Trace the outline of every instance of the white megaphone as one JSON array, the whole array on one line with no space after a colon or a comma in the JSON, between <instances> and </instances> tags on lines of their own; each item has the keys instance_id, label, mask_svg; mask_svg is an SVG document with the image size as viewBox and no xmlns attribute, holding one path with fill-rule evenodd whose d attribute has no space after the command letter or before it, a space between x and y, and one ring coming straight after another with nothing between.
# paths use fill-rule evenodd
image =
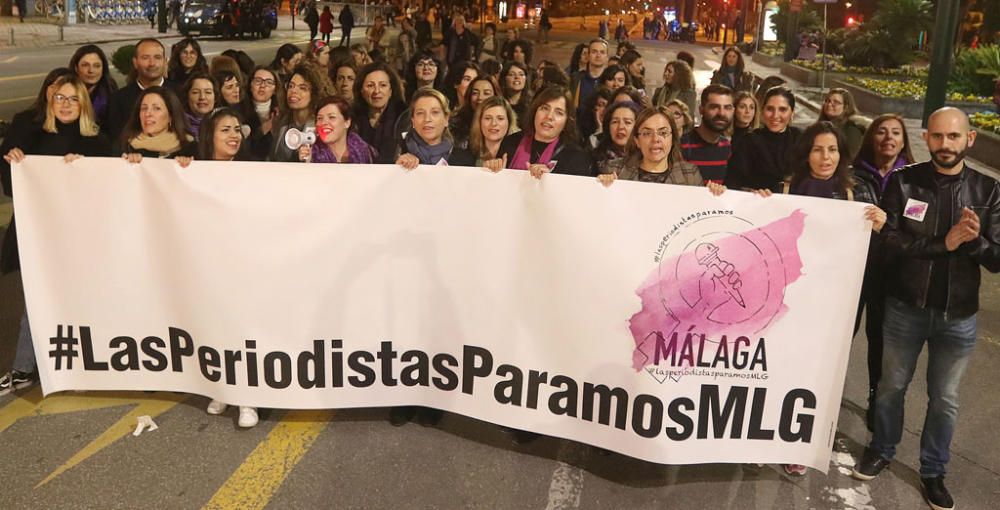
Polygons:
<instances>
[{"instance_id":1,"label":"white megaphone","mask_svg":"<svg viewBox=\"0 0 1000 510\"><path fill-rule=\"evenodd\" d=\"M306 128L303 132L295 128L289 128L284 135L284 141L287 147L292 150L298 150L301 146L306 145L310 146L316 143L317 137L314 128Z\"/></svg>"}]
</instances>

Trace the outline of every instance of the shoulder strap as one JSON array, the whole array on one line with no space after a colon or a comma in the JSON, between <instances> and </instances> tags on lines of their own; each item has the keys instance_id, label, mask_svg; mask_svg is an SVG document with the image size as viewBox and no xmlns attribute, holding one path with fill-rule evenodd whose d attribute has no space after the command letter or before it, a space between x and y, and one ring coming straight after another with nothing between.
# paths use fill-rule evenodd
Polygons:
<instances>
[{"instance_id":1,"label":"shoulder strap","mask_svg":"<svg viewBox=\"0 0 1000 510\"><path fill-rule=\"evenodd\" d=\"M783 181L783 189L782 193L785 194L789 194L790 190L790 182L786 180L787 181Z\"/></svg>"}]
</instances>

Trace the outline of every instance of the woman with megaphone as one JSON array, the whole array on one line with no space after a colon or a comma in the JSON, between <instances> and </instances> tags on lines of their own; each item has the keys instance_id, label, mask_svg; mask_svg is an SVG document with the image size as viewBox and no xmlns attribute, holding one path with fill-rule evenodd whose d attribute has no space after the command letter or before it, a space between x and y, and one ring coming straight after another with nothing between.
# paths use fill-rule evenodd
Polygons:
<instances>
[{"instance_id":1,"label":"woman with megaphone","mask_svg":"<svg viewBox=\"0 0 1000 510\"><path fill-rule=\"evenodd\" d=\"M270 156L270 161L281 162L298 161L297 153L298 145L292 145L286 142L286 133L293 129L302 132L314 130L317 107L321 99L336 93L324 70L308 64L301 64L294 69L288 82L286 89L287 109L278 120L278 129L276 133L274 147Z\"/></svg>"},{"instance_id":2,"label":"woman with megaphone","mask_svg":"<svg viewBox=\"0 0 1000 510\"><path fill-rule=\"evenodd\" d=\"M378 159L378 153L353 130L353 112L350 104L344 97L332 96L321 101L318 106L315 122L316 130L316 140L312 145L303 144L297 149L299 160L305 162L330 163L372 164Z\"/></svg>"}]
</instances>

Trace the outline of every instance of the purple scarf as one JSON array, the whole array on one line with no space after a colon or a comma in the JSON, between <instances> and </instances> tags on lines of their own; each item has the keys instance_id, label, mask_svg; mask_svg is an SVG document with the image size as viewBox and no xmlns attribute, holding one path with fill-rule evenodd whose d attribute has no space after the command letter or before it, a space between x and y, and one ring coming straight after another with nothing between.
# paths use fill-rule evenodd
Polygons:
<instances>
[{"instance_id":1,"label":"purple scarf","mask_svg":"<svg viewBox=\"0 0 1000 510\"><path fill-rule=\"evenodd\" d=\"M92 102L92 106L96 117L99 121L105 115L109 101L109 95L105 89L98 85L95 89L91 98Z\"/></svg>"},{"instance_id":2,"label":"purple scarf","mask_svg":"<svg viewBox=\"0 0 1000 510\"><path fill-rule=\"evenodd\" d=\"M200 126L204 117L199 116L195 116L185 112L185 116L187 120L188 124L188 132L195 140L199 139Z\"/></svg>"},{"instance_id":3,"label":"purple scarf","mask_svg":"<svg viewBox=\"0 0 1000 510\"><path fill-rule=\"evenodd\" d=\"M515 152L514 156L509 166L510 169L516 169L527 170L530 164L531 149L534 138L532 134L525 133ZM536 163L539 164L548 165L559 142L559 138L549 143Z\"/></svg>"},{"instance_id":4,"label":"purple scarf","mask_svg":"<svg viewBox=\"0 0 1000 510\"><path fill-rule=\"evenodd\" d=\"M899 154L897 157L892 169L884 176L882 176L880 170L873 165L866 161L859 160L859 163L862 168L872 174L879 183L880 191L884 192L888 182L892 174L909 163L903 154Z\"/></svg>"},{"instance_id":5,"label":"purple scarf","mask_svg":"<svg viewBox=\"0 0 1000 510\"><path fill-rule=\"evenodd\" d=\"M378 157L377 152L356 133L349 132L346 139L348 156L346 161L337 161L336 155L332 152L326 143L318 143L312 146L312 162L321 163L338 163L369 164L373 163Z\"/></svg>"}]
</instances>

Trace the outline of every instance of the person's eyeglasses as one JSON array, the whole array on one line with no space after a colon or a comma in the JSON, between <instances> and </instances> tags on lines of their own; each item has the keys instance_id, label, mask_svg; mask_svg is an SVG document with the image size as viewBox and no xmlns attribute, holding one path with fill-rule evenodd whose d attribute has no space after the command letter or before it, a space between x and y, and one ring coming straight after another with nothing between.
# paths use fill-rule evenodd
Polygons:
<instances>
[{"instance_id":1,"label":"person's eyeglasses","mask_svg":"<svg viewBox=\"0 0 1000 510\"><path fill-rule=\"evenodd\" d=\"M436 63L432 61L422 61L417 63L417 67L428 68L433 68L438 67Z\"/></svg>"},{"instance_id":2,"label":"person's eyeglasses","mask_svg":"<svg viewBox=\"0 0 1000 510\"><path fill-rule=\"evenodd\" d=\"M254 78L251 82L253 86L258 87L264 86L269 87L274 87L276 84L275 80L271 79Z\"/></svg>"},{"instance_id":3,"label":"person's eyeglasses","mask_svg":"<svg viewBox=\"0 0 1000 510\"><path fill-rule=\"evenodd\" d=\"M653 137L654 135L660 138L665 139L670 138L672 134L669 129L663 129L656 131L651 130L647 129L643 129L638 132L638 136L642 138L649 139Z\"/></svg>"},{"instance_id":4,"label":"person's eyeglasses","mask_svg":"<svg viewBox=\"0 0 1000 510\"><path fill-rule=\"evenodd\" d=\"M56 103L79 104L79 96L67 96L60 94L56 94L52 97Z\"/></svg>"}]
</instances>

